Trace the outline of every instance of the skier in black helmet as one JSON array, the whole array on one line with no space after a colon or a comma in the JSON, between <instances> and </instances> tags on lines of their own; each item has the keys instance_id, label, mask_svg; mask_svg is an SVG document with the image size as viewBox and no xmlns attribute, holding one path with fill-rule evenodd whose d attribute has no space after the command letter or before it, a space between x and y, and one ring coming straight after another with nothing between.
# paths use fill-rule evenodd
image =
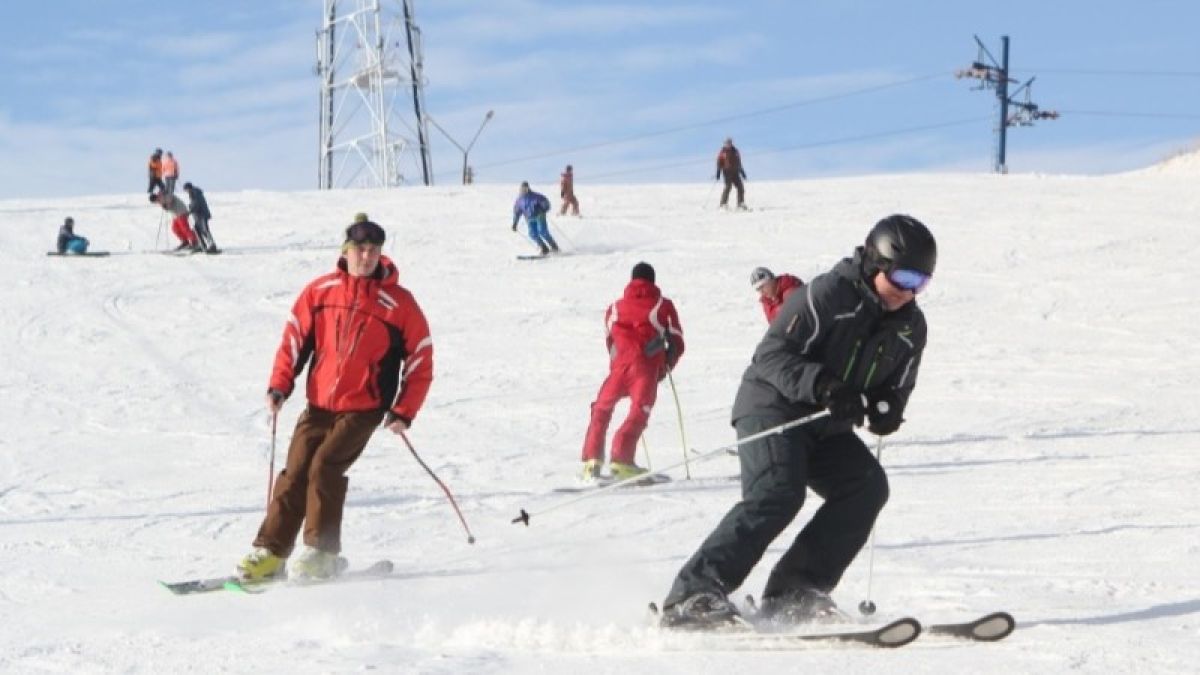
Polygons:
<instances>
[{"instance_id":1,"label":"skier in black helmet","mask_svg":"<svg viewBox=\"0 0 1200 675\"><path fill-rule=\"evenodd\" d=\"M663 626L679 628L704 628L738 621L738 611L728 596L742 584L772 542L796 518L809 487L825 500L775 565L762 592L761 615L780 624L796 624L838 616L830 594L863 545L888 497L888 483L882 467L853 429L866 423L869 432L882 436L895 432L903 422L903 412L913 389L926 340L926 321L915 300L931 279L936 263L936 242L926 227L912 216L892 215L876 223L862 247L786 299L744 373L733 407L732 422L741 439L825 409L829 416L739 446L743 499L731 509L678 574L664 603Z\"/></svg>"}]
</instances>

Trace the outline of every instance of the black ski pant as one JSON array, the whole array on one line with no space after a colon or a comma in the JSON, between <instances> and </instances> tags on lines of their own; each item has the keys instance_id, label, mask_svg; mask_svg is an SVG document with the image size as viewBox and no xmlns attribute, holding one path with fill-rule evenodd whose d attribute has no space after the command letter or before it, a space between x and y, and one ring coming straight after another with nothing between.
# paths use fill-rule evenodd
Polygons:
<instances>
[{"instance_id":1,"label":"black ski pant","mask_svg":"<svg viewBox=\"0 0 1200 675\"><path fill-rule=\"evenodd\" d=\"M736 187L736 199L739 206L744 205L744 185L740 176L735 174L731 177L726 174L724 182L724 188L721 194L720 205L726 207L731 189Z\"/></svg>"},{"instance_id":2,"label":"black ski pant","mask_svg":"<svg viewBox=\"0 0 1200 675\"><path fill-rule=\"evenodd\" d=\"M807 487L825 500L773 568L762 594L764 598L780 596L793 589L810 588L831 592L866 541L877 516L889 497L885 472L863 442L851 431L820 438L822 421L740 445L742 497L680 571L663 605L668 608L699 592L716 592L726 596L739 588L775 538L793 521L804 501ZM743 417L734 424L739 438L744 438L789 421L779 416Z\"/></svg>"},{"instance_id":3,"label":"black ski pant","mask_svg":"<svg viewBox=\"0 0 1200 675\"><path fill-rule=\"evenodd\" d=\"M193 228L197 234L203 249L210 252L217 249L216 245L210 230L208 218L199 215L193 214L194 225Z\"/></svg>"}]
</instances>

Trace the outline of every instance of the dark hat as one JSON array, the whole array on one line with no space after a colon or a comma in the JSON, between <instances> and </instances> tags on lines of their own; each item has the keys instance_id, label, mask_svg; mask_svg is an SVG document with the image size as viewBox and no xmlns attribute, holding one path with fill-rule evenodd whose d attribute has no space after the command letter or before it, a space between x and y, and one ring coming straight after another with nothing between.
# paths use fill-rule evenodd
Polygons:
<instances>
[{"instance_id":1,"label":"dark hat","mask_svg":"<svg viewBox=\"0 0 1200 675\"><path fill-rule=\"evenodd\" d=\"M155 148L154 152L152 153L155 155L161 155L163 151L162 150L161 148Z\"/></svg>"},{"instance_id":2,"label":"dark hat","mask_svg":"<svg viewBox=\"0 0 1200 675\"><path fill-rule=\"evenodd\" d=\"M642 279L651 283L655 283L655 270L651 265L645 262L638 262L633 268L631 274L631 279Z\"/></svg>"},{"instance_id":3,"label":"dark hat","mask_svg":"<svg viewBox=\"0 0 1200 675\"><path fill-rule=\"evenodd\" d=\"M520 189L523 190L529 190L530 188L528 181L523 181L520 185Z\"/></svg>"},{"instance_id":4,"label":"dark hat","mask_svg":"<svg viewBox=\"0 0 1200 675\"><path fill-rule=\"evenodd\" d=\"M74 221L72 217L66 217L64 221L64 225L70 227L74 226Z\"/></svg>"},{"instance_id":5,"label":"dark hat","mask_svg":"<svg viewBox=\"0 0 1200 675\"><path fill-rule=\"evenodd\" d=\"M355 222L346 229L346 243L369 243L382 246L386 239L386 234L382 227L372 221L363 219L365 220Z\"/></svg>"},{"instance_id":6,"label":"dark hat","mask_svg":"<svg viewBox=\"0 0 1200 675\"><path fill-rule=\"evenodd\" d=\"M759 290L766 283L774 279L775 275L767 268L763 267L758 267L753 270L750 278L752 287L756 290Z\"/></svg>"},{"instance_id":7,"label":"dark hat","mask_svg":"<svg viewBox=\"0 0 1200 675\"><path fill-rule=\"evenodd\" d=\"M185 182L182 187L185 191L189 191L193 189L193 185L189 182Z\"/></svg>"}]
</instances>

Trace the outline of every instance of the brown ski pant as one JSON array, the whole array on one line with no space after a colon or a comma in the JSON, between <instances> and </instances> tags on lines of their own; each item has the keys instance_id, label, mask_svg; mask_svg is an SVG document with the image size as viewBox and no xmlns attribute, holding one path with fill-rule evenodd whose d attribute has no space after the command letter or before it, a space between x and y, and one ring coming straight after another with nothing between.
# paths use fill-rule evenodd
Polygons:
<instances>
[{"instance_id":1,"label":"brown ski pant","mask_svg":"<svg viewBox=\"0 0 1200 675\"><path fill-rule=\"evenodd\" d=\"M579 204L577 199L571 191L562 195L562 204L558 215L566 215L570 209L572 215L579 215Z\"/></svg>"},{"instance_id":2,"label":"brown ski pant","mask_svg":"<svg viewBox=\"0 0 1200 675\"><path fill-rule=\"evenodd\" d=\"M326 552L338 554L341 550L341 525L348 482L345 474L362 452L372 434L382 421L384 411L337 413L309 406L298 420L288 452L286 467L277 478L268 511L253 545L267 548L280 557L289 557L302 524L304 544Z\"/></svg>"}]
</instances>

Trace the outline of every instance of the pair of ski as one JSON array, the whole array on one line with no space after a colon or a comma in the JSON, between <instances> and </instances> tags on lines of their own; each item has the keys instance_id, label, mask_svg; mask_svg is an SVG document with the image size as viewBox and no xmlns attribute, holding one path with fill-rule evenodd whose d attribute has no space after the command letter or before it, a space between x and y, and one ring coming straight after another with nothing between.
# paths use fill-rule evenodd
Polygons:
<instances>
[{"instance_id":1,"label":"pair of ski","mask_svg":"<svg viewBox=\"0 0 1200 675\"><path fill-rule=\"evenodd\" d=\"M1016 629L1015 619L1006 612L992 612L971 621L923 626L916 618L904 617L882 626L833 632L789 633L772 633L758 630L748 621L724 631L697 631L716 639L721 648L755 650L786 649L817 643L848 644L885 648L898 648L911 643L923 634L984 642L992 642L1004 639ZM658 609L655 603L650 603L650 611L657 616Z\"/></svg>"},{"instance_id":2,"label":"pair of ski","mask_svg":"<svg viewBox=\"0 0 1200 675\"><path fill-rule=\"evenodd\" d=\"M257 594L278 586L309 586L388 577L392 573L395 565L389 560L381 560L365 568L343 571L328 579L289 579L281 577L258 580L247 580L235 575L190 580L175 582L158 582L166 589L176 595L188 595L221 591L229 591L247 594Z\"/></svg>"},{"instance_id":3,"label":"pair of ski","mask_svg":"<svg viewBox=\"0 0 1200 675\"><path fill-rule=\"evenodd\" d=\"M554 492L567 493L576 493L599 489L621 483L618 487L646 487L671 482L671 477L665 474L655 473L648 473L636 478L623 480L607 476L601 476L589 481L579 480L577 485L555 488Z\"/></svg>"}]
</instances>

